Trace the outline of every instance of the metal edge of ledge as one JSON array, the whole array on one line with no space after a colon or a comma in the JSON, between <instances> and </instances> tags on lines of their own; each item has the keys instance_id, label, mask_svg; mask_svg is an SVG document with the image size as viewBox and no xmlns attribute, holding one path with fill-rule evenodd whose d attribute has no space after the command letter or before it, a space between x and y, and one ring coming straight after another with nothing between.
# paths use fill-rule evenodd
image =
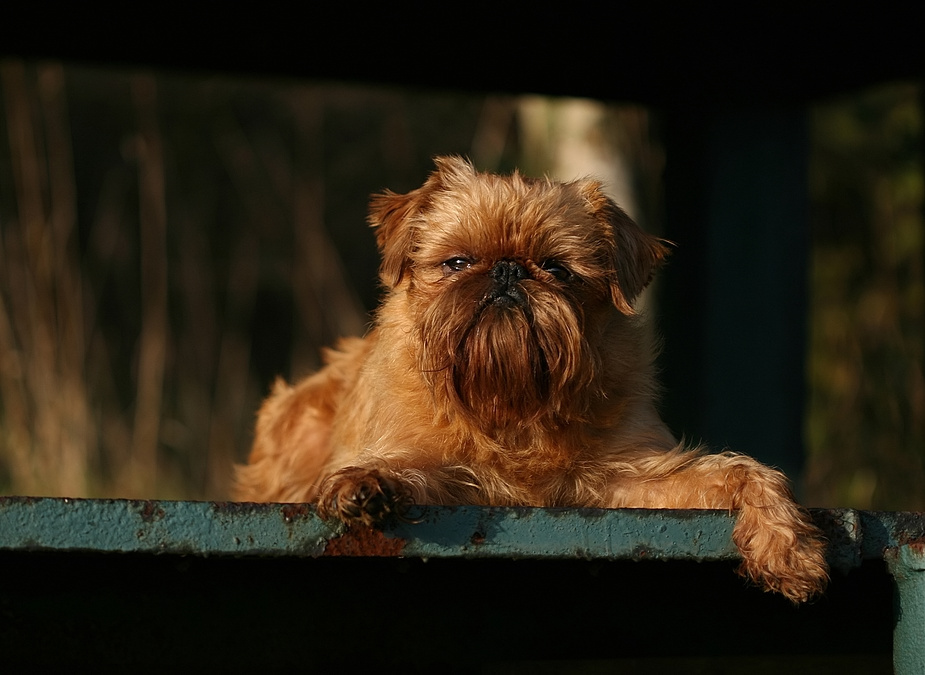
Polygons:
<instances>
[{"instance_id":1,"label":"metal edge of ledge","mask_svg":"<svg viewBox=\"0 0 925 675\"><path fill-rule=\"evenodd\" d=\"M708 510L566 509L476 507L416 507L406 520L380 530L335 526L319 518L311 505L209 502L68 499L56 498L0 497L0 551L34 551L167 554L202 556L259 556L263 557L378 556L432 558L523 558L729 561L739 558L731 537L735 514ZM829 559L834 569L848 570L868 559L882 559L885 550L925 540L925 513L816 510L810 512L829 540Z\"/></svg>"}]
</instances>

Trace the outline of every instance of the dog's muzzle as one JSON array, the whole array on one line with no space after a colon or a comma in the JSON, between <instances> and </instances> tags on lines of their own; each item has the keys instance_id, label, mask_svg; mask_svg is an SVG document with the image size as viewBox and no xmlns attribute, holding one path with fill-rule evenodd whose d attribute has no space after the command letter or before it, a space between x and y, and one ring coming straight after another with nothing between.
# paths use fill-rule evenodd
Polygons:
<instances>
[{"instance_id":1,"label":"dog's muzzle","mask_svg":"<svg viewBox=\"0 0 925 675\"><path fill-rule=\"evenodd\" d=\"M520 282L530 276L527 270L522 264L512 260L500 260L494 264L489 273L489 276L494 284L485 299L488 304L507 306L522 306L526 304L527 299Z\"/></svg>"}]
</instances>

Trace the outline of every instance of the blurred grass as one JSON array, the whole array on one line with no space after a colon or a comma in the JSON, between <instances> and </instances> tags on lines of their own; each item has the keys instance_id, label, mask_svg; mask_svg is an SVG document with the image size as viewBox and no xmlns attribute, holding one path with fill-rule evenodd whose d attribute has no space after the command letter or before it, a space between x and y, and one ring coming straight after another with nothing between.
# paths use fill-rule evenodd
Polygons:
<instances>
[{"instance_id":1,"label":"blurred grass","mask_svg":"<svg viewBox=\"0 0 925 675\"><path fill-rule=\"evenodd\" d=\"M254 413L272 375L317 366L317 345L343 333L363 332L366 309L322 223L324 160L316 155L326 134L312 117L312 101L323 97L298 87L207 81L201 87L186 79L7 62L1 64L5 137L0 182L2 228L0 282L0 483L4 492L82 496L219 498L226 493L231 464L245 455ZM398 97L374 94L355 105L374 119ZM354 242L355 230L341 240L351 252L376 257L371 241ZM352 215L363 223L364 194ZM337 92L320 105L343 105ZM290 345L298 348L291 365ZM356 287L372 286L362 278Z\"/></svg>"},{"instance_id":2,"label":"blurred grass","mask_svg":"<svg viewBox=\"0 0 925 675\"><path fill-rule=\"evenodd\" d=\"M318 366L318 349L342 335L362 333L378 297L375 242L364 224L369 194L387 187L401 192L419 186L435 154L464 153L483 169L507 171L516 166L571 179L577 171L606 175L616 196L650 231L660 230L662 155L655 116L641 109L559 99L494 97L134 72L2 60L0 74L0 493L69 496L226 499L232 463L247 455L255 411L275 375L297 378ZM901 84L813 108L812 200L813 246L806 497L811 505L925 509L925 388L922 369L925 338L921 88Z\"/></svg>"},{"instance_id":3,"label":"blurred grass","mask_svg":"<svg viewBox=\"0 0 925 675\"><path fill-rule=\"evenodd\" d=\"M387 187L401 192L418 186L436 154L465 153L482 168L508 171L520 162L519 120L531 114L518 99L201 76L196 77L6 61L0 62L0 475L1 493L67 496L226 499L232 464L247 455L256 409L276 374L295 379L318 367L318 349L342 335L362 334L378 298L377 253L365 220L369 194ZM584 103L576 107L598 109L594 124L620 116L640 119L641 111ZM587 133L579 129L582 149L611 148L610 131ZM533 139L554 146L558 124ZM562 101L548 117L565 117L571 104ZM544 168L554 168L557 160L550 153ZM622 135L642 148L644 138Z\"/></svg>"}]
</instances>

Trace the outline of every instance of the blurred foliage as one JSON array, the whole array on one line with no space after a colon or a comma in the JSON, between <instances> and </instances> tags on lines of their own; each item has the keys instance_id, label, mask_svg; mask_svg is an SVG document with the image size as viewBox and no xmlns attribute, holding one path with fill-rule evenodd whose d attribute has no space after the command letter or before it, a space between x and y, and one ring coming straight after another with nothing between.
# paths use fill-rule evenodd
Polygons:
<instances>
[{"instance_id":1,"label":"blurred foliage","mask_svg":"<svg viewBox=\"0 0 925 675\"><path fill-rule=\"evenodd\" d=\"M809 382L807 495L813 505L882 509L925 510L925 272L925 247L923 165L924 136L921 86L895 85L815 107L812 122L811 192L813 229L811 327L808 376Z\"/></svg>"}]
</instances>

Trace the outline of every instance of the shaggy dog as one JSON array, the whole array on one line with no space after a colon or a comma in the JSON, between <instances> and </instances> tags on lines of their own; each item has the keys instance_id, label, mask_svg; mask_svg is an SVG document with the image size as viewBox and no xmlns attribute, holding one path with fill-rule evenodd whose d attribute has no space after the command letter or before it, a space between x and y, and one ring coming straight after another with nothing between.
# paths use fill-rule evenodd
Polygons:
<instances>
[{"instance_id":1,"label":"shaggy dog","mask_svg":"<svg viewBox=\"0 0 925 675\"><path fill-rule=\"evenodd\" d=\"M589 179L565 183L476 172L464 159L436 158L436 169L423 186L407 194L384 193L372 199L370 214L382 256L380 275L387 292L368 336L345 340L325 355L326 367L292 387L279 380L260 410L252 454L236 475L236 499L251 501L316 502L323 517L376 526L403 513L410 503L620 508L733 509L738 512L733 538L743 557L742 572L759 584L799 603L822 591L828 577L821 534L793 499L783 474L739 453L714 454L679 444L655 411L654 347L633 304L667 254L663 242L645 233Z\"/></svg>"}]
</instances>

